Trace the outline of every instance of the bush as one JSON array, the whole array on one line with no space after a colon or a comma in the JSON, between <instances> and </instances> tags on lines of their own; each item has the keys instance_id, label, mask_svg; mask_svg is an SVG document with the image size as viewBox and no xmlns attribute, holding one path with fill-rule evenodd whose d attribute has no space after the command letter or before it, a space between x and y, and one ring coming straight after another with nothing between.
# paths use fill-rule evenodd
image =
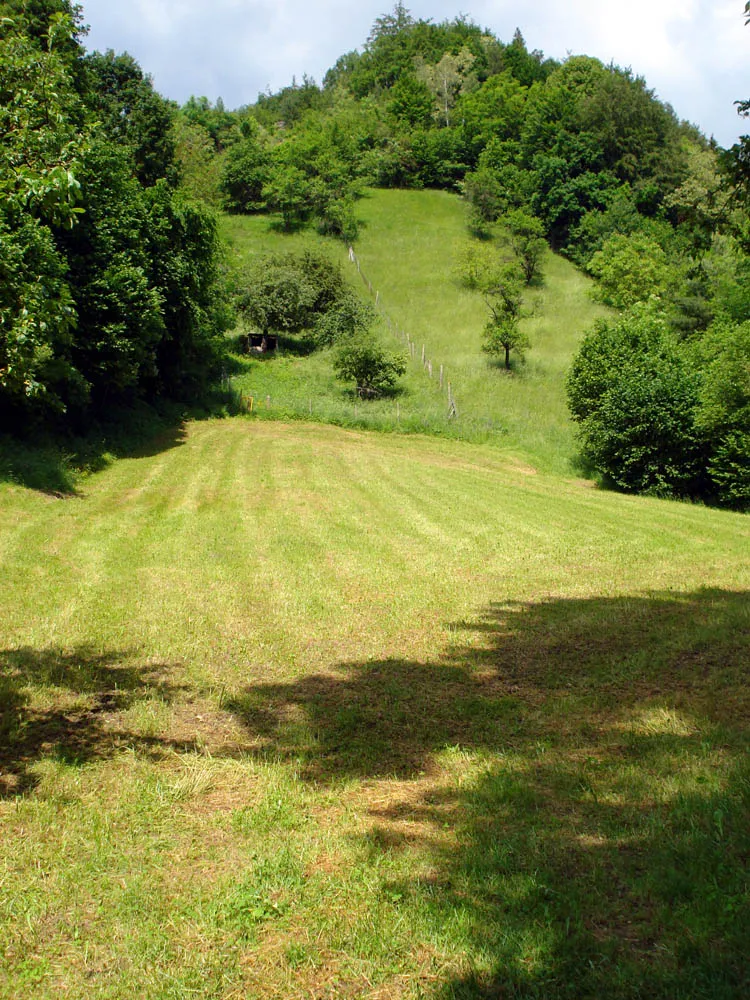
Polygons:
<instances>
[{"instance_id":1,"label":"bush","mask_svg":"<svg viewBox=\"0 0 750 1000\"><path fill-rule=\"evenodd\" d=\"M701 496L707 492L704 439L696 425L700 374L679 351L677 342L669 332L665 319L649 307L634 311L615 322L600 321L584 339L567 379L568 400L574 418L579 424L583 456L610 481L624 490L659 495Z\"/></svg>"},{"instance_id":2,"label":"bush","mask_svg":"<svg viewBox=\"0 0 750 1000\"><path fill-rule=\"evenodd\" d=\"M372 305L351 292L345 292L340 299L327 311L319 314L315 322L314 331L316 342L321 346L329 346L346 338L351 338L358 334L364 334L371 327L375 317L375 311Z\"/></svg>"},{"instance_id":3,"label":"bush","mask_svg":"<svg viewBox=\"0 0 750 1000\"><path fill-rule=\"evenodd\" d=\"M243 277L244 287L237 297L237 310L252 325L264 333L271 331L294 333L313 327L317 321L346 297L347 293L342 271L324 254L307 251L301 255L289 254L260 256Z\"/></svg>"},{"instance_id":4,"label":"bush","mask_svg":"<svg viewBox=\"0 0 750 1000\"><path fill-rule=\"evenodd\" d=\"M594 291L594 297L605 304L620 309L626 309L653 296L663 296L671 285L675 284L677 276L667 259L667 255L658 243L650 237L639 234L628 236L616 234L606 240L602 248L593 255L588 265L588 271L600 280Z\"/></svg>"},{"instance_id":5,"label":"bush","mask_svg":"<svg viewBox=\"0 0 750 1000\"><path fill-rule=\"evenodd\" d=\"M697 422L710 448L708 467L716 497L721 503L742 509L750 508L750 362L750 321L738 326L718 325L705 336L698 347L703 373Z\"/></svg>"},{"instance_id":6,"label":"bush","mask_svg":"<svg viewBox=\"0 0 750 1000\"><path fill-rule=\"evenodd\" d=\"M406 362L402 356L388 354L372 337L360 336L344 342L336 352L333 363L337 377L344 382L354 382L359 395L363 397L374 397L392 391L398 378L406 372Z\"/></svg>"}]
</instances>

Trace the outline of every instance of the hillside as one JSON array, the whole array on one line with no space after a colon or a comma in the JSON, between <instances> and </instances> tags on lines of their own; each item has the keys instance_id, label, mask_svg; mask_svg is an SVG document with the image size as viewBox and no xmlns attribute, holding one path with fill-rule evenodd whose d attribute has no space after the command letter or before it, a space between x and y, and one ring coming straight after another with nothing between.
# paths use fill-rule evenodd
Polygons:
<instances>
[{"instance_id":1,"label":"hillside","mask_svg":"<svg viewBox=\"0 0 750 1000\"><path fill-rule=\"evenodd\" d=\"M574 436L564 397L564 376L583 333L604 310L589 299L590 281L561 257L548 253L543 284L528 291L530 317L523 322L532 343L525 367L511 378L481 351L481 337L488 311L479 293L462 288L454 274L461 250L468 242L465 205L456 195L438 191L372 191L357 206L364 227L357 243L357 256L393 326L390 332L382 322L380 334L394 349L405 351L404 331L417 346L399 397L356 405L347 389L334 380L329 352L298 355L292 342L276 357L241 360L245 372L234 379L237 389L264 402L269 395L273 414L313 417L356 426L420 431L474 441L489 441L527 456L547 469L570 474L575 453ZM338 260L362 296L368 294L342 248L309 232L286 235L271 230L267 217L225 217L222 229L230 241L235 265L240 268L256 254L321 246ZM457 403L458 419L449 419L446 391L449 379ZM430 380L420 361L423 343L434 372ZM444 366L444 391L438 386L440 365Z\"/></svg>"},{"instance_id":2,"label":"hillside","mask_svg":"<svg viewBox=\"0 0 750 1000\"><path fill-rule=\"evenodd\" d=\"M145 453L90 477L79 496L65 501L10 485L0 486L0 658L1 996L179 997L456 996L567 997L574 968L577 995L739 997L743 993L748 707L748 521L739 515L594 491L585 484L541 473L493 447L309 425L226 420L187 424Z\"/></svg>"},{"instance_id":3,"label":"hillside","mask_svg":"<svg viewBox=\"0 0 750 1000\"><path fill-rule=\"evenodd\" d=\"M308 77L235 111L196 97L180 108L161 97L132 56L85 52L83 10L68 0L0 0L0 188L0 475L0 1000L355 1000L745 1000L750 994L747 941L750 924L750 563L750 367L750 235L746 141L724 155L629 71L580 54L558 62L528 49L520 31L507 44L461 15L441 23L414 18L402 3L376 20L363 48L341 56L319 86ZM398 386L334 377L336 360L381 349L410 353ZM471 288L457 276L469 235L494 255ZM281 345L273 354L247 351L250 330ZM527 267L535 254L545 262L541 281Z\"/></svg>"}]
</instances>

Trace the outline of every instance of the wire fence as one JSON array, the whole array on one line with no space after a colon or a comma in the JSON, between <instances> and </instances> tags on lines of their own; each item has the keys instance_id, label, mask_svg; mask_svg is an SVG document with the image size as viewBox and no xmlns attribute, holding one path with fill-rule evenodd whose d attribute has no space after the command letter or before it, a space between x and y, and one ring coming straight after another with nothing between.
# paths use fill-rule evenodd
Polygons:
<instances>
[{"instance_id":1,"label":"wire fence","mask_svg":"<svg viewBox=\"0 0 750 1000\"><path fill-rule=\"evenodd\" d=\"M273 395L238 389L230 377L223 387L231 399L233 410L250 414L257 419L280 420L312 420L353 428L414 433L445 434L451 437L460 436L460 428L467 429L464 421L446 420L444 400L436 399L434 405L426 407L423 400L419 407L412 408L409 403L399 398L385 397L363 401L357 398L333 397L328 394L312 395L308 392L286 389Z\"/></svg>"},{"instance_id":2,"label":"wire fence","mask_svg":"<svg viewBox=\"0 0 750 1000\"><path fill-rule=\"evenodd\" d=\"M397 325L385 307L379 290L375 288L363 269L358 256L350 244L348 250L349 260L357 269L359 275L374 302L375 307L391 334L401 338L405 343L412 363L421 364L422 369L430 379L437 379L440 392L445 392L447 399L447 419L456 419L459 415L452 383L448 378L444 364L434 365L425 342L421 342L421 352L418 343L406 330Z\"/></svg>"},{"instance_id":3,"label":"wire fence","mask_svg":"<svg viewBox=\"0 0 750 1000\"><path fill-rule=\"evenodd\" d=\"M418 342L410 333L397 323L387 309L379 289L374 287L353 247L349 246L348 254L373 302L376 312L392 336L404 342L411 364L420 369L437 391L421 398L418 406L413 409L406 400L385 396L365 401L326 394L312 395L308 386L287 386L271 395L261 391L254 392L238 388L230 375L223 376L222 385L234 408L260 419L287 419L314 420L346 427L401 432L436 434L481 440L500 429L491 421L479 422L465 416L460 420L454 388L445 366L432 358L426 342Z\"/></svg>"}]
</instances>

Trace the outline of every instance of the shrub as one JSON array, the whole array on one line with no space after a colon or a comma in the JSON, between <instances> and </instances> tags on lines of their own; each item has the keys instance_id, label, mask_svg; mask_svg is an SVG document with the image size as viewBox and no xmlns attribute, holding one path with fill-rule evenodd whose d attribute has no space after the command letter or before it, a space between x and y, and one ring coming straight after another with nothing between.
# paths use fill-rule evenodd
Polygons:
<instances>
[{"instance_id":1,"label":"shrub","mask_svg":"<svg viewBox=\"0 0 750 1000\"><path fill-rule=\"evenodd\" d=\"M343 382L354 382L359 395L363 397L373 397L392 391L398 378L406 372L406 362L402 356L389 354L370 336L361 336L348 340L339 347L334 357L333 366L337 376Z\"/></svg>"},{"instance_id":2,"label":"shrub","mask_svg":"<svg viewBox=\"0 0 750 1000\"><path fill-rule=\"evenodd\" d=\"M702 495L706 491L705 452L702 436L696 425L700 374L679 351L678 344L669 331L665 319L652 308L643 307L614 322L600 321L585 338L568 376L568 400L574 418L579 424L583 455L606 478L624 490L659 495Z\"/></svg>"}]
</instances>

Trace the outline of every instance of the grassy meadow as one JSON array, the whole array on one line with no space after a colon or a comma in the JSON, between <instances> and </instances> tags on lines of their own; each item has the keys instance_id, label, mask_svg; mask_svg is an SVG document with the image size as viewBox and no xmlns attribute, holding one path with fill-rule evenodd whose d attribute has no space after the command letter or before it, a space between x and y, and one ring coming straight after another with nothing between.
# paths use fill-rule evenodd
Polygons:
<instances>
[{"instance_id":1,"label":"grassy meadow","mask_svg":"<svg viewBox=\"0 0 750 1000\"><path fill-rule=\"evenodd\" d=\"M462 288L455 274L461 251L468 241L465 204L455 195L442 191L372 190L356 207L364 226L355 248L363 272L379 296L379 306L391 321L390 330L381 317L380 336L395 350L406 351L405 333L416 346L398 397L361 404L333 377L330 352L300 353L292 337L283 342L279 355L260 358L241 357L234 383L239 391L252 396L261 416L311 418L356 427L435 434L477 442L491 442L529 457L541 467L564 474L573 472L575 449L574 433L565 402L564 376L583 333L603 311L588 298L589 280L564 259L549 253L545 261L543 283L528 290L525 328L532 343L524 366L510 376L481 350L481 337L488 311L479 293ZM275 232L267 217L230 217L223 220L223 231L231 246L231 257L238 266L256 254L269 251L299 250L305 246L325 247L364 296L368 293L342 245L307 232L288 236ZM458 418L449 418L447 387L449 381L457 404ZM432 378L422 366L422 345L432 365ZM439 388L439 366L444 365L444 386Z\"/></svg>"},{"instance_id":2,"label":"grassy meadow","mask_svg":"<svg viewBox=\"0 0 750 1000\"><path fill-rule=\"evenodd\" d=\"M588 482L537 470L535 461L486 444L242 418L184 423L142 451L88 477L67 497L0 484L0 997L5 998L430 998L738 998L748 995L748 677L750 521L736 514L597 491Z\"/></svg>"},{"instance_id":3,"label":"grassy meadow","mask_svg":"<svg viewBox=\"0 0 750 1000\"><path fill-rule=\"evenodd\" d=\"M750 994L748 856L750 849L749 520L739 514L600 491L576 472L574 435L564 404L564 374L581 334L600 312L587 296L588 282L565 261L549 254L544 284L532 290L528 363L509 377L479 349L486 308L452 274L466 234L462 203L444 192L373 192L358 205L365 226L356 251L393 325L380 321L381 336L403 350L402 329L418 346L398 397L362 403L334 381L329 357L289 338L275 357L238 356L233 388L255 400L254 417L170 421L155 437L145 416L139 447L110 435L76 479L70 460L0 447L0 998L280 1000L506 1000L738 1000ZM263 218L222 220L235 265L264 250L324 246L364 292L344 247L309 233L281 236ZM457 399L458 417L451 420L436 376L441 362ZM421 344L434 364L431 380L421 365Z\"/></svg>"}]
</instances>

